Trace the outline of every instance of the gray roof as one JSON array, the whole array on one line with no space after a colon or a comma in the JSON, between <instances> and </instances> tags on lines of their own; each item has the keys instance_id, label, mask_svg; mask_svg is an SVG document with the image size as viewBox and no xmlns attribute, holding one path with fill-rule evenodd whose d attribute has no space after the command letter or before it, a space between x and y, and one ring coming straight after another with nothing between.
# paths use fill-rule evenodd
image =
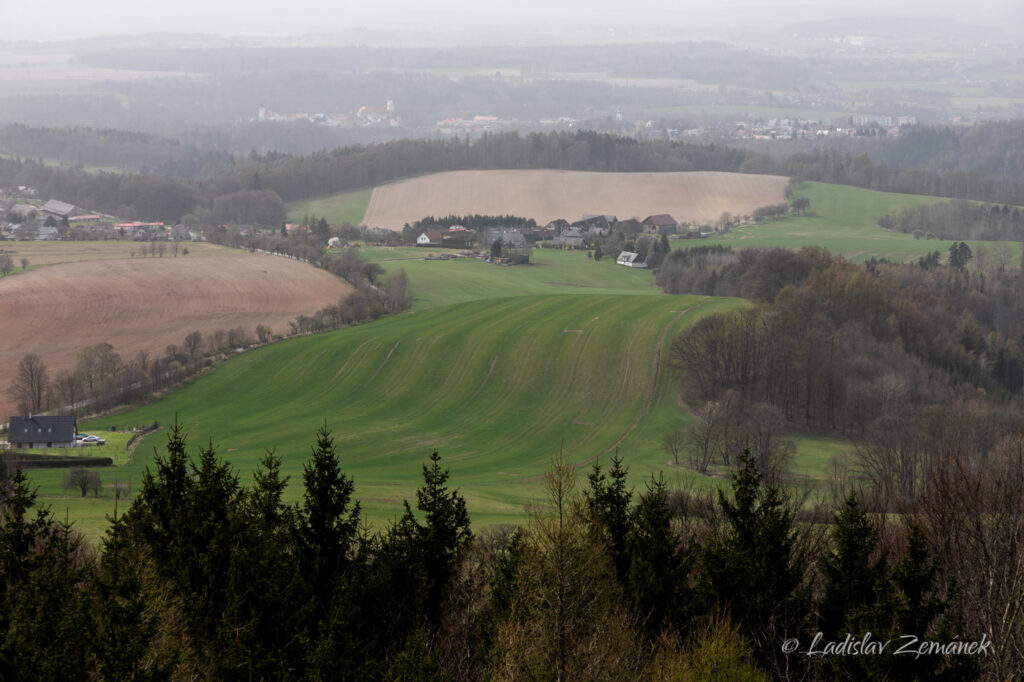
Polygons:
<instances>
[{"instance_id":1,"label":"gray roof","mask_svg":"<svg viewBox=\"0 0 1024 682\"><path fill-rule=\"evenodd\" d=\"M44 204L40 209L41 211L51 213L65 217L69 217L76 212L76 206L60 201L51 199Z\"/></svg>"},{"instance_id":2,"label":"gray roof","mask_svg":"<svg viewBox=\"0 0 1024 682\"><path fill-rule=\"evenodd\" d=\"M8 441L12 443L25 442L73 442L75 438L75 416L43 416L27 417L11 416L9 422Z\"/></svg>"}]
</instances>

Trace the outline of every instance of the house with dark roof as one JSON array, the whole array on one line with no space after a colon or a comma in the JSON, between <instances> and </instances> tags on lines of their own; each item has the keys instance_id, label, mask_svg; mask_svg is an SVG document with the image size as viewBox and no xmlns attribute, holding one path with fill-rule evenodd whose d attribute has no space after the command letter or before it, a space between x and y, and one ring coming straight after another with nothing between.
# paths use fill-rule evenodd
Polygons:
<instances>
[{"instance_id":1,"label":"house with dark roof","mask_svg":"<svg viewBox=\"0 0 1024 682\"><path fill-rule=\"evenodd\" d=\"M476 238L475 232L462 228L464 229L452 229L441 234L441 242L443 246L454 248L471 248Z\"/></svg>"},{"instance_id":2,"label":"house with dark roof","mask_svg":"<svg viewBox=\"0 0 1024 682\"><path fill-rule=\"evenodd\" d=\"M561 231L570 227L570 223L564 218L558 218L547 223L543 228L553 230L556 232L556 236L561 233Z\"/></svg>"},{"instance_id":3,"label":"house with dark roof","mask_svg":"<svg viewBox=\"0 0 1024 682\"><path fill-rule=\"evenodd\" d=\"M676 233L678 227L678 223L670 214L657 214L649 216L642 221L646 233L650 234L665 235L671 235Z\"/></svg>"},{"instance_id":4,"label":"house with dark roof","mask_svg":"<svg viewBox=\"0 0 1024 682\"><path fill-rule=\"evenodd\" d=\"M9 426L7 439L13 448L51 448L74 447L76 443L77 424L74 416L39 416L33 417L30 413L29 417L11 416L9 422Z\"/></svg>"},{"instance_id":5,"label":"house with dark roof","mask_svg":"<svg viewBox=\"0 0 1024 682\"><path fill-rule=\"evenodd\" d=\"M612 225L617 221L615 216L597 215L585 215L578 221L571 224L571 228L576 228L587 234L604 236L608 234Z\"/></svg>"}]
</instances>

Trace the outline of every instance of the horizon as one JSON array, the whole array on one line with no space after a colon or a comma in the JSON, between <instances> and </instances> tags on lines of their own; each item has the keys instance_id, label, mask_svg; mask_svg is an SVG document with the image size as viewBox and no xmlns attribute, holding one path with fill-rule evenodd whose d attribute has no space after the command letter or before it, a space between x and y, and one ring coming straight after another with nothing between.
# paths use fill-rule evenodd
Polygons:
<instances>
[{"instance_id":1,"label":"horizon","mask_svg":"<svg viewBox=\"0 0 1024 682\"><path fill-rule=\"evenodd\" d=\"M936 8L923 0L909 0L897 5L879 0L870 0L852 7L843 1L788 0L768 6L744 0L724 0L710 8L702 3L670 3L665 0L645 0L625 6L596 8L564 3L555 8L538 0L519 2L513 8L475 3L470 0L440 0L428 7L405 0L382 7L358 7L341 11L324 0L306 0L286 5L275 0L253 3L231 0L214 4L188 0L173 5L106 0L99 12L96 6L57 0L44 6L20 4L5 9L5 22L0 27L0 45L41 44L108 38L142 37L156 40L176 36L206 36L236 40L306 40L349 43L380 42L409 45L442 43L454 45L498 40L538 44L558 37L573 42L642 42L755 36L786 27L821 22L876 20L882 28L889 19L946 23L945 32L954 28L950 21L968 27L1013 32L1018 20L1024 20L1024 9L1004 0L975 2L967 19L954 9Z\"/></svg>"}]
</instances>

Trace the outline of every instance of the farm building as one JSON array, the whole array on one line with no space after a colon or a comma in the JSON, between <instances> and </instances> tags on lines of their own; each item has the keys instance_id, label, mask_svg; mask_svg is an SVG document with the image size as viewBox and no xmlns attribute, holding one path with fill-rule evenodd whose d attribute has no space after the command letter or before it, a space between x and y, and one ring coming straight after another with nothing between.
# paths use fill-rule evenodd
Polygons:
<instances>
[{"instance_id":1,"label":"farm building","mask_svg":"<svg viewBox=\"0 0 1024 682\"><path fill-rule=\"evenodd\" d=\"M577 228L569 228L553 239L553 245L566 247L574 249L584 248L586 245L586 238L582 231Z\"/></svg>"},{"instance_id":2,"label":"farm building","mask_svg":"<svg viewBox=\"0 0 1024 682\"><path fill-rule=\"evenodd\" d=\"M442 235L440 231L425 231L418 237L416 242L417 246L437 246L441 245Z\"/></svg>"},{"instance_id":3,"label":"farm building","mask_svg":"<svg viewBox=\"0 0 1024 682\"><path fill-rule=\"evenodd\" d=\"M455 248L470 248L475 241L476 234L470 230L462 229L452 229L442 234L441 242L443 246Z\"/></svg>"},{"instance_id":4,"label":"farm building","mask_svg":"<svg viewBox=\"0 0 1024 682\"><path fill-rule=\"evenodd\" d=\"M678 223L670 214L656 214L648 216L641 222L648 234L669 235L677 233Z\"/></svg>"},{"instance_id":5,"label":"farm building","mask_svg":"<svg viewBox=\"0 0 1024 682\"><path fill-rule=\"evenodd\" d=\"M75 417L71 416L32 416L24 417L11 416L9 421L8 440L12 447L23 448L47 448L74 447L77 428Z\"/></svg>"},{"instance_id":6,"label":"farm building","mask_svg":"<svg viewBox=\"0 0 1024 682\"><path fill-rule=\"evenodd\" d=\"M68 218L80 212L75 206L61 201L51 199L44 204L39 210L40 213L51 215L57 218Z\"/></svg>"},{"instance_id":7,"label":"farm building","mask_svg":"<svg viewBox=\"0 0 1024 682\"><path fill-rule=\"evenodd\" d=\"M522 229L518 228L490 227L483 230L483 234L482 245L488 247L494 242L501 238L503 244L507 246L519 248L527 246L527 241Z\"/></svg>"},{"instance_id":8,"label":"farm building","mask_svg":"<svg viewBox=\"0 0 1024 682\"><path fill-rule=\"evenodd\" d=\"M647 264L642 259L638 253L624 251L619 254L616 260L617 264L635 268L646 268Z\"/></svg>"}]
</instances>

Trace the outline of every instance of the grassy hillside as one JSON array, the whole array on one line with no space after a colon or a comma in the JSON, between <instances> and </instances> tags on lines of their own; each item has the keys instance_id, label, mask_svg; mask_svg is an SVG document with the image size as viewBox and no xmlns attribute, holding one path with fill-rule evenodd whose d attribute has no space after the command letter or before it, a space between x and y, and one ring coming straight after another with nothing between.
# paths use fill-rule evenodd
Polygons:
<instances>
[{"instance_id":1,"label":"grassy hillside","mask_svg":"<svg viewBox=\"0 0 1024 682\"><path fill-rule=\"evenodd\" d=\"M810 212L805 216L792 215L779 219L736 229L730 233L710 238L710 242L727 244L736 248L779 247L798 249L804 246L822 246L853 261L860 262L873 257L902 261L914 260L936 249L945 255L952 241L917 239L910 235L881 228L876 224L881 217L895 210L949 201L944 198L881 192L846 186L820 183L803 183L795 189L795 196L810 199ZM973 250L980 244L999 245L1013 249L1014 257L1019 257L1019 247L1015 244L992 242L969 242Z\"/></svg>"},{"instance_id":2,"label":"grassy hillside","mask_svg":"<svg viewBox=\"0 0 1024 682\"><path fill-rule=\"evenodd\" d=\"M331 225L340 225L347 222L353 225L361 225L373 192L373 188L369 188L312 199L297 201L287 204L287 217L290 222L298 222L307 216L324 217Z\"/></svg>"},{"instance_id":3,"label":"grassy hillside","mask_svg":"<svg viewBox=\"0 0 1024 682\"><path fill-rule=\"evenodd\" d=\"M264 448L275 447L284 460L284 472L292 477L291 500L299 499L301 474L316 429L325 423L334 431L345 470L352 475L371 521L385 522L399 513L402 498L412 497L421 478L420 465L435 447L452 470L454 484L464 490L477 523L520 520L529 501L541 495L542 475L549 457L561 448L582 467L619 446L638 483L653 471L666 471L671 479L681 474L658 445L666 427L687 422L666 362L669 339L679 330L707 314L746 305L737 299L616 295L518 297L439 307L334 332L273 345L238 357L206 377L146 408L84 425L89 431L173 421L175 414L188 428L192 445L213 441L221 454L243 473L245 482ZM45 501L79 519L82 529L97 533L114 503L62 497L61 472L41 472L33 476ZM165 434L153 435L139 447L133 463L104 475L138 482Z\"/></svg>"},{"instance_id":4,"label":"grassy hillside","mask_svg":"<svg viewBox=\"0 0 1024 682\"><path fill-rule=\"evenodd\" d=\"M588 258L585 253L552 249L533 249L530 266L502 267L471 258L463 258L447 261L427 261L422 258L431 253L451 253L447 249L426 250L415 247L361 248L361 257L380 263L389 274L404 268L409 278L409 287L414 296L414 307L420 308L493 298L564 293L583 294L623 293L657 295L662 292L654 285L653 275L649 270L626 268L615 264L613 255L598 262Z\"/></svg>"}]
</instances>

